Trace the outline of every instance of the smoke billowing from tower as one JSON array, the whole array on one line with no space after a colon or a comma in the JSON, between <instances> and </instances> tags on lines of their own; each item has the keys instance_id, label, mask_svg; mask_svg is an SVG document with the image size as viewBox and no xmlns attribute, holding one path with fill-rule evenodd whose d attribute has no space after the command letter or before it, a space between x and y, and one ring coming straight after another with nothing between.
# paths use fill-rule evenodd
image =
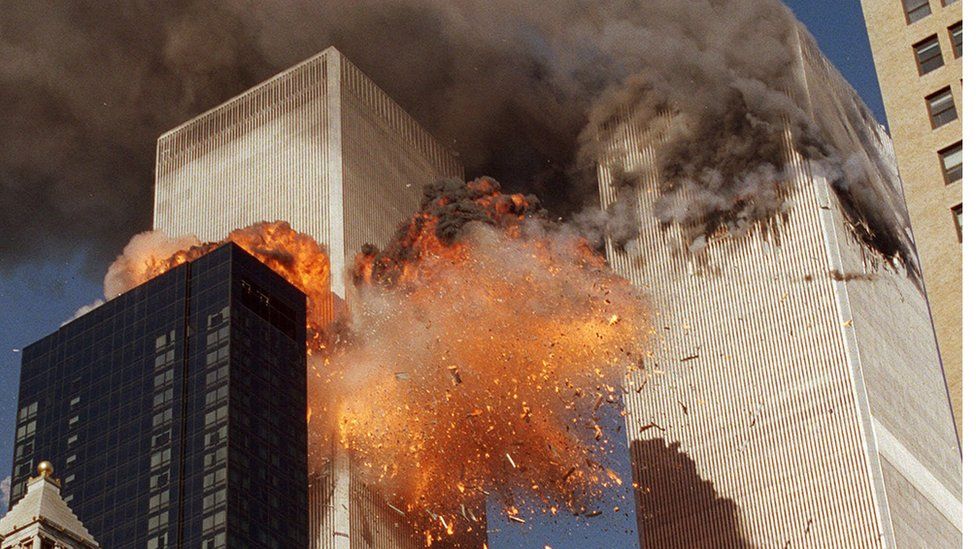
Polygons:
<instances>
[{"instance_id":1,"label":"smoke billowing from tower","mask_svg":"<svg viewBox=\"0 0 976 549\"><path fill-rule=\"evenodd\" d=\"M890 215L890 202L875 200L895 175L879 172L857 136L864 117L847 112L852 128L822 128L789 91L797 73L795 18L778 0L663 0L592 2L452 2L383 0L366 4L348 0L211 4L190 0L161 7L138 2L125 11L98 5L78 14L35 2L0 21L0 92L8 109L22 113L0 125L6 147L0 158L0 192L7 203L32 202L32 209L12 209L2 222L4 265L35 257L38 237L58 246L91 244L102 258L121 247L121 233L136 231L147 222L151 140L163 129L228 97L275 71L329 45L336 45L444 142L459 150L471 176L487 174L508 182L513 190L536 193L557 216L580 211L593 189L593 146L621 109L654 121L667 112L666 138L653 169L663 175L657 212L660 222L681 224L689 244L718 230L744 230L788 209L783 139L790 139L836 181L858 236L888 257L912 255L903 234L904 215ZM584 214L579 222L599 222L590 230L614 227L618 237L629 232L617 221Z\"/></svg>"}]
</instances>

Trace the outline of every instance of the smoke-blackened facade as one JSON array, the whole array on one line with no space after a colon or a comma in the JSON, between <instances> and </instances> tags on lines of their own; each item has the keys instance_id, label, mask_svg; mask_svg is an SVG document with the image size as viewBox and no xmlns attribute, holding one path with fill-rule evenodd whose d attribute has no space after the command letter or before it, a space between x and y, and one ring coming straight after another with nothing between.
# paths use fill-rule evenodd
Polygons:
<instances>
[{"instance_id":1,"label":"smoke-blackened facade","mask_svg":"<svg viewBox=\"0 0 976 549\"><path fill-rule=\"evenodd\" d=\"M40 460L50 460L62 476L64 497L103 546L120 548L207 547L304 547L308 544L307 505L305 295L232 243L174 269L98 307L24 350L19 398L19 431L15 445L14 500L21 498L26 481Z\"/></svg>"},{"instance_id":2,"label":"smoke-blackened facade","mask_svg":"<svg viewBox=\"0 0 976 549\"><path fill-rule=\"evenodd\" d=\"M629 196L640 228L626 246L608 240L607 256L614 269L650 293L660 315L653 357L627 383L628 427L639 508L638 525L643 546L788 546L958 546L961 538L961 461L942 369L888 137L802 28L796 30L793 50L797 87L789 90L835 157L847 159L842 174L808 153L787 124L781 135L783 185L773 188L786 208L743 231L714 231L701 246L690 248L681 223L662 223L655 210L668 186L657 160L668 138L670 113L651 121L622 109L602 130L598 172L602 208L611 209L621 194ZM648 489L670 495L670 505L662 508ZM679 468L660 457L676 453Z\"/></svg>"}]
</instances>

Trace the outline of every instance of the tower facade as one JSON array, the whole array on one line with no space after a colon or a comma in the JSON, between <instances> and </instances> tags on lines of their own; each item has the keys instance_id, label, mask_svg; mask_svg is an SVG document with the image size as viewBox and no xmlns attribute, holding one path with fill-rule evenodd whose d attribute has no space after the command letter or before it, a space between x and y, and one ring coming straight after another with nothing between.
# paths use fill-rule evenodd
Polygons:
<instances>
[{"instance_id":1,"label":"tower facade","mask_svg":"<svg viewBox=\"0 0 976 549\"><path fill-rule=\"evenodd\" d=\"M158 139L155 190L154 228L173 236L192 234L204 241L221 240L232 230L262 221L283 220L327 246L334 273L339 273L365 243L385 244L421 202L423 186L441 178L464 176L459 157L436 140L335 48L329 48L168 132ZM316 458L309 481L312 547L414 547L420 544L407 530L406 521L372 493L355 472L355 465L332 440L315 440L315 449L326 455L326 464ZM331 280L332 291L341 300L345 298L345 282L340 274Z\"/></svg>"},{"instance_id":2,"label":"tower facade","mask_svg":"<svg viewBox=\"0 0 976 549\"><path fill-rule=\"evenodd\" d=\"M961 541L961 458L923 284L902 261L889 262L854 236L844 212L850 207L820 171L787 144L784 161L792 173L791 211L740 237L714 237L699 254L685 251L680 226L664 226L654 218L654 204L661 191L655 180L655 154L667 137L624 111L615 126L605 132L598 174L602 207L609 208L616 199L615 173L639 173L635 196L640 233L626 249L607 243L610 266L649 293L660 317L652 361L628 383L626 402L642 546L895 546L952 546ZM893 217L905 208L889 142L852 89L824 58L807 32L797 29L794 64L800 85L790 93L838 148L855 152Z\"/></svg>"},{"instance_id":3,"label":"tower facade","mask_svg":"<svg viewBox=\"0 0 976 549\"><path fill-rule=\"evenodd\" d=\"M192 234L204 241L219 241L232 230L262 221L283 220L327 246L337 273L364 243L385 244L420 202L423 185L444 177L464 177L458 156L439 143L335 48L331 48L285 71L160 136L157 145L154 218L154 228L173 236ZM338 296L344 298L343 280L337 276L332 285Z\"/></svg>"},{"instance_id":4,"label":"tower facade","mask_svg":"<svg viewBox=\"0 0 976 549\"><path fill-rule=\"evenodd\" d=\"M115 548L220 547L303 547L307 545L307 505L305 295L232 243L174 269L102 305L23 350L12 501L27 501L31 496L30 474L40 458L49 459L62 473L64 497L102 545Z\"/></svg>"},{"instance_id":5,"label":"tower facade","mask_svg":"<svg viewBox=\"0 0 976 549\"><path fill-rule=\"evenodd\" d=\"M958 0L861 0L862 6L895 150L923 270L940 350L948 381L958 430L962 432L962 38L962 2Z\"/></svg>"}]
</instances>

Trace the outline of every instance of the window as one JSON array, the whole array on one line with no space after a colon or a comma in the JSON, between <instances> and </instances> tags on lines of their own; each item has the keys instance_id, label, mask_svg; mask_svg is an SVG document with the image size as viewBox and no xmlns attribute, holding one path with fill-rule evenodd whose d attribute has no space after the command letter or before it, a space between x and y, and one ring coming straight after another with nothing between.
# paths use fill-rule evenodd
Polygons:
<instances>
[{"instance_id":1,"label":"window","mask_svg":"<svg viewBox=\"0 0 976 549\"><path fill-rule=\"evenodd\" d=\"M957 143L940 151L939 154L946 185L962 179L963 171L963 155L962 142Z\"/></svg>"},{"instance_id":2,"label":"window","mask_svg":"<svg viewBox=\"0 0 976 549\"><path fill-rule=\"evenodd\" d=\"M961 203L951 209L955 222L956 226L958 239L960 243L962 242L963 232L962 205Z\"/></svg>"},{"instance_id":3,"label":"window","mask_svg":"<svg viewBox=\"0 0 976 549\"><path fill-rule=\"evenodd\" d=\"M957 2L959 0L942 0L942 5L944 6L948 6Z\"/></svg>"},{"instance_id":4,"label":"window","mask_svg":"<svg viewBox=\"0 0 976 549\"><path fill-rule=\"evenodd\" d=\"M925 98L933 130L957 119L958 117L951 90L948 86Z\"/></svg>"},{"instance_id":5,"label":"window","mask_svg":"<svg viewBox=\"0 0 976 549\"><path fill-rule=\"evenodd\" d=\"M932 13L929 0L901 0L905 11L907 23L910 24L916 22Z\"/></svg>"},{"instance_id":6,"label":"window","mask_svg":"<svg viewBox=\"0 0 976 549\"><path fill-rule=\"evenodd\" d=\"M963 34L962 23L961 21L951 26L948 29L950 40L952 46L954 57L958 58L962 56L963 50Z\"/></svg>"},{"instance_id":7,"label":"window","mask_svg":"<svg viewBox=\"0 0 976 549\"><path fill-rule=\"evenodd\" d=\"M20 422L25 420L34 418L37 413L37 407L38 403L34 402L29 405L24 407L19 411L17 421Z\"/></svg>"},{"instance_id":8,"label":"window","mask_svg":"<svg viewBox=\"0 0 976 549\"><path fill-rule=\"evenodd\" d=\"M913 46L918 67L919 74L924 75L944 65L944 62L939 44L938 37L933 35Z\"/></svg>"}]
</instances>

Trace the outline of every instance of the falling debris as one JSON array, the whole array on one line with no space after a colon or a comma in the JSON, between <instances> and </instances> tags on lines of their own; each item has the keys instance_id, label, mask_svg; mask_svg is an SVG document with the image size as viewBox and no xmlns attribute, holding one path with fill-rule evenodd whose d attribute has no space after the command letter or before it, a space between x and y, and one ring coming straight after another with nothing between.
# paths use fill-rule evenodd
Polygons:
<instances>
[{"instance_id":1,"label":"falling debris","mask_svg":"<svg viewBox=\"0 0 976 549\"><path fill-rule=\"evenodd\" d=\"M452 375L454 383L458 385L462 383L461 377L456 366L451 366L448 368Z\"/></svg>"},{"instance_id":2,"label":"falling debris","mask_svg":"<svg viewBox=\"0 0 976 549\"><path fill-rule=\"evenodd\" d=\"M639 432L642 433L648 430L653 429L657 429L661 431L665 433L666 429L654 422L650 422L649 424L644 425L640 427Z\"/></svg>"},{"instance_id":3,"label":"falling debris","mask_svg":"<svg viewBox=\"0 0 976 549\"><path fill-rule=\"evenodd\" d=\"M688 406L678 399L677 401L681 408L684 415L688 415Z\"/></svg>"},{"instance_id":4,"label":"falling debris","mask_svg":"<svg viewBox=\"0 0 976 549\"><path fill-rule=\"evenodd\" d=\"M616 415L605 410L622 406L616 392L652 333L651 309L643 293L612 272L601 255L580 236L545 221L534 197L502 194L496 181L485 178L470 182L446 181L425 188L422 206L384 250L367 245L355 259L343 309L333 305L328 258L322 245L282 223L260 224L228 236L308 295L309 411L310 452L326 453L331 432L356 460L363 478L419 531L435 539L471 518L470 510L488 494L505 492L521 505L529 497L548 508L573 509L599 497L620 479L602 463L610 449L600 423ZM113 267L113 280L135 285L196 257L218 244L199 244L172 254L130 252Z\"/></svg>"}]
</instances>

